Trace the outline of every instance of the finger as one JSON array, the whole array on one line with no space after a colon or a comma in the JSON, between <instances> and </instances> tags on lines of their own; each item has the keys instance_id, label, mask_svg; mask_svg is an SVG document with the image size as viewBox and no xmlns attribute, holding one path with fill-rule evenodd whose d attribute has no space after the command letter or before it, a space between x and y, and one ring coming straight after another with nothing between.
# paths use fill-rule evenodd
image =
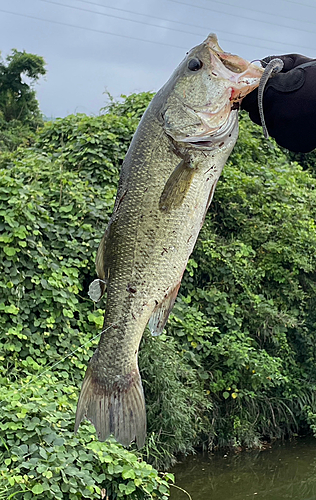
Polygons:
<instances>
[{"instance_id":1,"label":"finger","mask_svg":"<svg viewBox=\"0 0 316 500\"><path fill-rule=\"evenodd\" d=\"M278 55L268 56L263 59L262 58L263 65L265 65L269 63L272 59L278 58L282 60L284 64L284 65L281 72L285 73L289 71L297 66L313 60L313 59L300 54L287 54L283 55Z\"/></svg>"}]
</instances>

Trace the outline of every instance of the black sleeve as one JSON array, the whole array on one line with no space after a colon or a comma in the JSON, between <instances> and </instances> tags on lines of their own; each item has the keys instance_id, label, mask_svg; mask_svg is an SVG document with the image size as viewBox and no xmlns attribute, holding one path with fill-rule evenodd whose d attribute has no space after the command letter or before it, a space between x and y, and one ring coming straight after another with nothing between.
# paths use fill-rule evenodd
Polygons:
<instances>
[{"instance_id":1,"label":"black sleeve","mask_svg":"<svg viewBox=\"0 0 316 500\"><path fill-rule=\"evenodd\" d=\"M280 58L284 60L284 67L282 72L270 78L263 97L263 109L266 123L269 134L276 139L278 144L294 152L308 152L316 148L316 65L309 65L302 68L296 68L300 65L314 61L296 54L285 55ZM257 89L245 97L242 103L242 109L248 111L250 118L257 124L261 124L257 102Z\"/></svg>"}]
</instances>

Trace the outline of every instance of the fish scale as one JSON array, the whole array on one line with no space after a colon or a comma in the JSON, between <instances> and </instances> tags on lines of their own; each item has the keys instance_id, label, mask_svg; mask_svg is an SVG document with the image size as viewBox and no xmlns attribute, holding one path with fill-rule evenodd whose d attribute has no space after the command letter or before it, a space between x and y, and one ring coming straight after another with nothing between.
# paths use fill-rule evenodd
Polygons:
<instances>
[{"instance_id":1,"label":"fish scale","mask_svg":"<svg viewBox=\"0 0 316 500\"><path fill-rule=\"evenodd\" d=\"M103 331L98 348L89 363L83 383L77 407L75 431L84 417L94 423L100 441L113 434L118 441L127 446L135 439L139 447L143 446L146 435L146 411L142 385L137 362L139 345L147 322L154 336L161 333L174 303L188 259L193 249L215 189L216 183L238 136L237 111L232 109L231 95L244 95L258 85L262 71L237 57L223 52L212 34L203 44L191 50L166 84L156 95L142 118L123 163L114 210L107 229L98 249L96 265L99 278L106 281L107 293ZM226 65L238 68L236 72L227 69Z\"/></svg>"}]
</instances>

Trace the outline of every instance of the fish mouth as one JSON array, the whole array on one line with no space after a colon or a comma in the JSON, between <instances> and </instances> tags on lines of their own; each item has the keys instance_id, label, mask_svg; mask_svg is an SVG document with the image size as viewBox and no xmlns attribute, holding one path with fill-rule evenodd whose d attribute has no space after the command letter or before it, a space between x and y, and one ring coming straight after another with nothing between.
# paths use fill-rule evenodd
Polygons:
<instances>
[{"instance_id":1,"label":"fish mouth","mask_svg":"<svg viewBox=\"0 0 316 500\"><path fill-rule=\"evenodd\" d=\"M262 75L264 70L260 67L247 61L239 56L223 51L219 45L217 37L215 34L210 34L205 42L209 49L211 58L212 68L212 75L215 77L222 78L232 83L231 84L228 89L230 92L229 100L232 102L240 102L245 96L258 87Z\"/></svg>"},{"instance_id":2,"label":"fish mouth","mask_svg":"<svg viewBox=\"0 0 316 500\"><path fill-rule=\"evenodd\" d=\"M258 86L264 69L255 65L236 55L231 54L222 50L219 45L215 34L210 34L204 43L206 44L210 54L211 62L211 77L225 82L223 91L219 98L196 108L192 109L200 119L204 131L200 134L199 138L193 137L187 137L184 142L205 144L209 141L218 136L222 136L222 130L228 130L230 122L229 117L232 111L238 109L243 98ZM237 120L237 113L234 113L234 120Z\"/></svg>"}]
</instances>

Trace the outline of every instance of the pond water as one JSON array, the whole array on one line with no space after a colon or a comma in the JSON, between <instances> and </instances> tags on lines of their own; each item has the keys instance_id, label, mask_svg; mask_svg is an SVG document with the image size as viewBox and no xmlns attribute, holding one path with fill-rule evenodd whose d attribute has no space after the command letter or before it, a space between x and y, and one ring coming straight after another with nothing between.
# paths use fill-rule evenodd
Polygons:
<instances>
[{"instance_id":1,"label":"pond water","mask_svg":"<svg viewBox=\"0 0 316 500\"><path fill-rule=\"evenodd\" d=\"M275 443L270 447L260 451L246 451L236 454L232 452L218 452L212 455L197 455L188 457L174 467L172 471L176 477L176 485L186 490L194 500L283 500L287 499L298 500L316 500L316 439L310 437L296 439L289 442ZM176 488L171 487L171 500L189 500L189 496Z\"/></svg>"}]
</instances>

